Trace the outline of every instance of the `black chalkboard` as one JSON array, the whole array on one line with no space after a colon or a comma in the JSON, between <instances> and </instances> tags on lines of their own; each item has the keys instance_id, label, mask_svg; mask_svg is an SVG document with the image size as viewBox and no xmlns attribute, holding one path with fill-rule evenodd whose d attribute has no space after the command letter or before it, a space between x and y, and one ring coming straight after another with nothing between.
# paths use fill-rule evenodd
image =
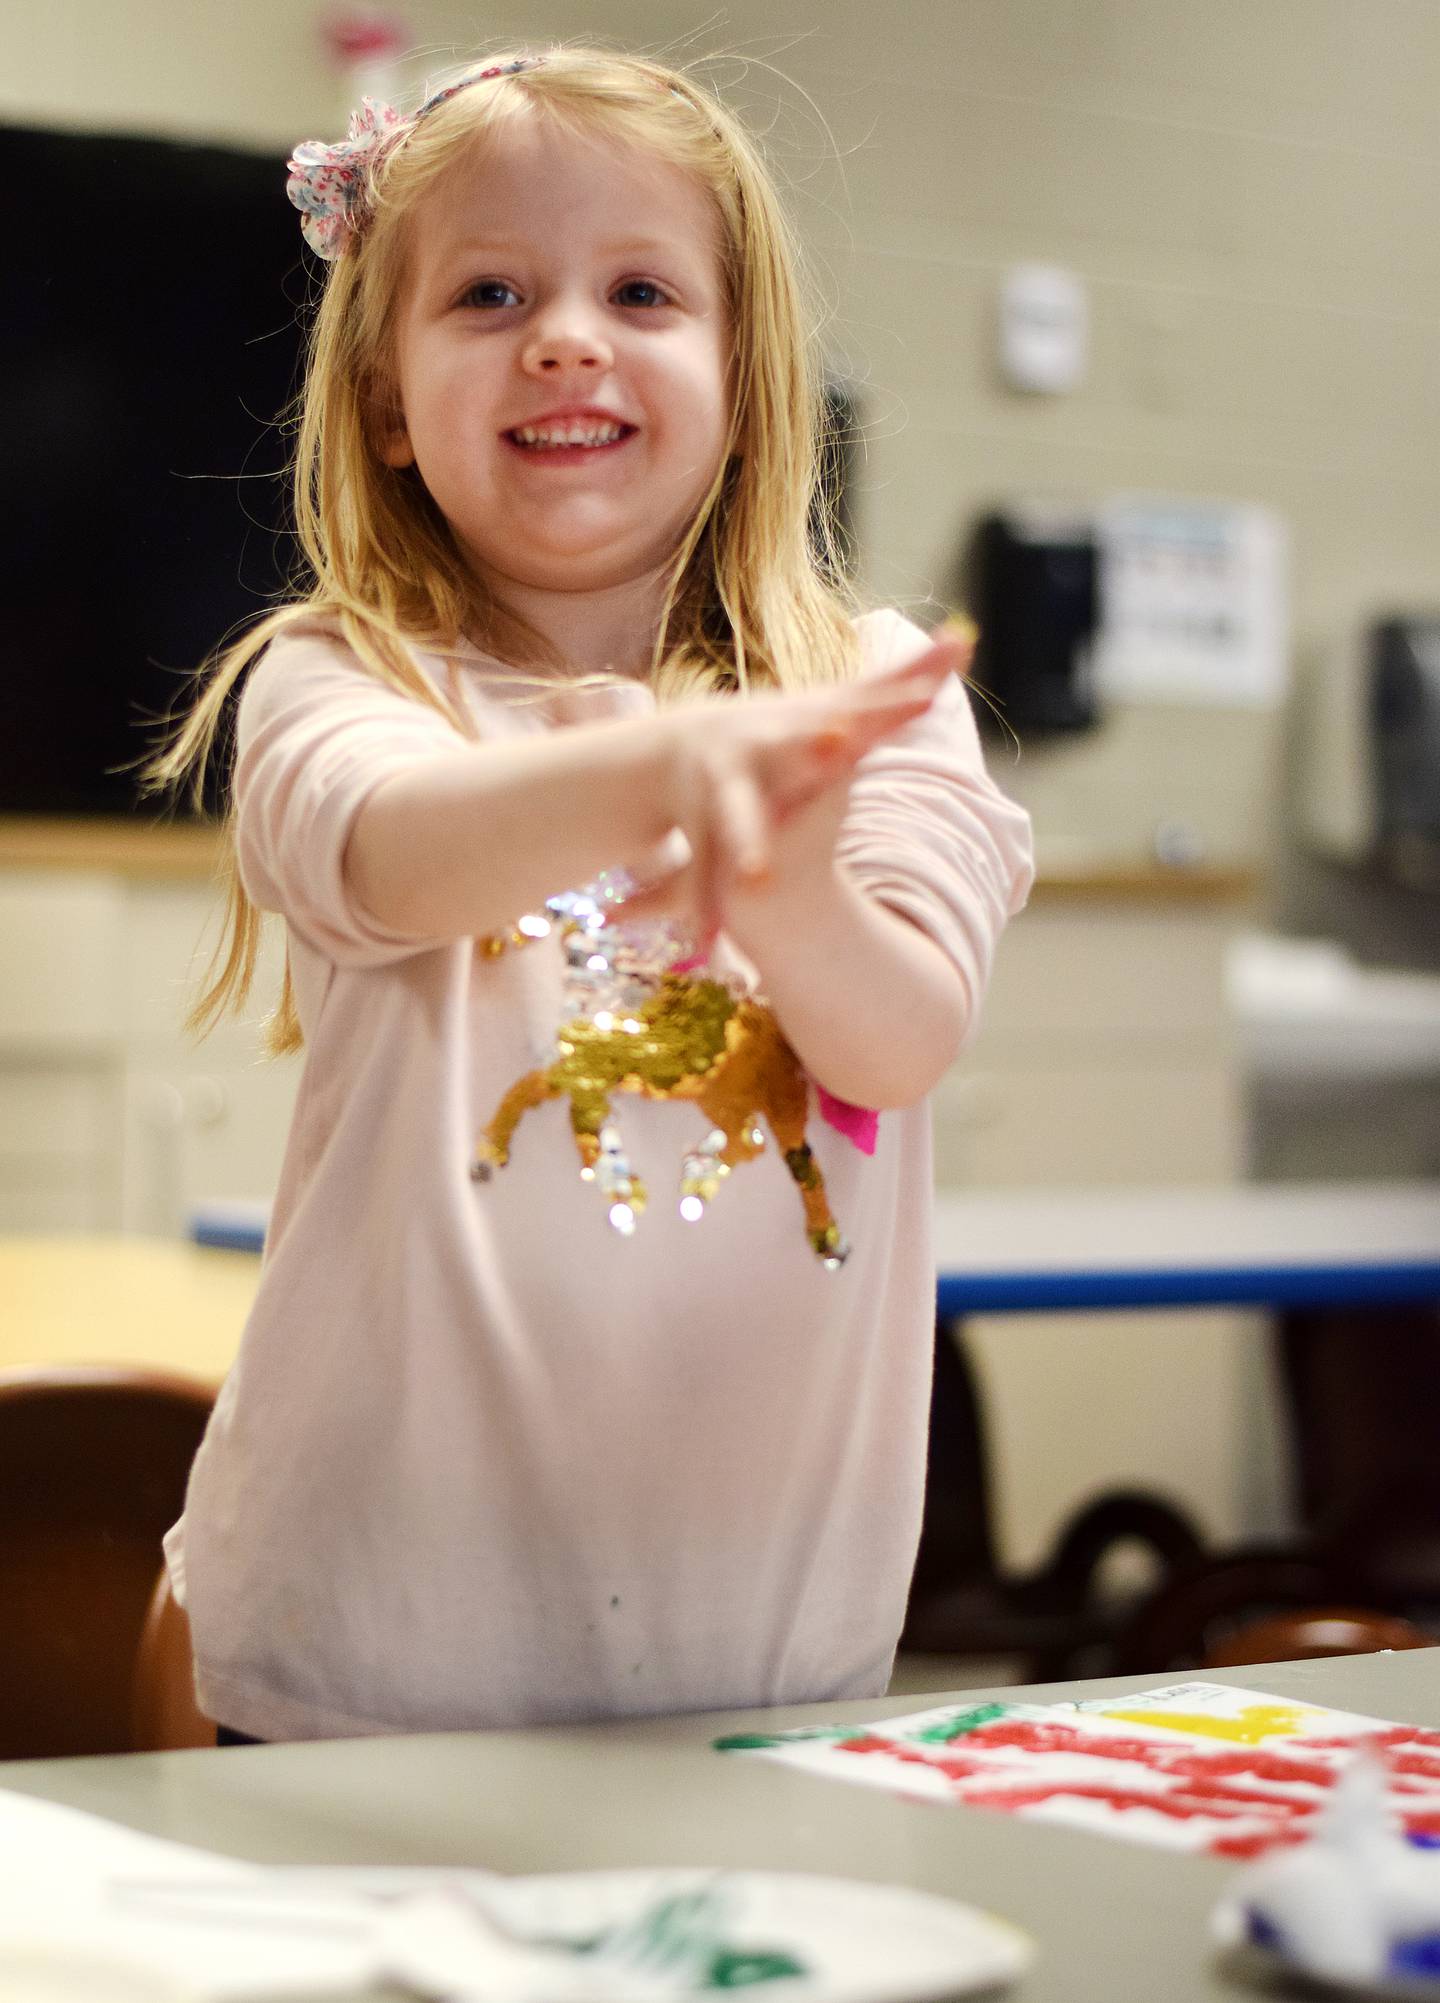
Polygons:
<instances>
[{"instance_id":1,"label":"black chalkboard","mask_svg":"<svg viewBox=\"0 0 1440 2003\"><path fill-rule=\"evenodd\" d=\"M281 158L134 136L0 128L0 176L8 190L0 329L0 674L0 813L111 814L134 811L139 795L132 766L148 745L142 724L186 699L186 679L235 623L263 611L294 566L278 420L296 385L308 279L295 215L286 198Z\"/></svg>"}]
</instances>

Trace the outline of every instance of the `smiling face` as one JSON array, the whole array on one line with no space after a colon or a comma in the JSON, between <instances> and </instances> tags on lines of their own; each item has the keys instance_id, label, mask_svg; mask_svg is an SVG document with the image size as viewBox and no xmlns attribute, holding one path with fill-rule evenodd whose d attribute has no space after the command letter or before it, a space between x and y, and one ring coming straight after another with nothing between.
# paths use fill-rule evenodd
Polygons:
<instances>
[{"instance_id":1,"label":"smiling face","mask_svg":"<svg viewBox=\"0 0 1440 2003\"><path fill-rule=\"evenodd\" d=\"M647 576L672 556L720 468L728 431L728 333L713 204L703 187L671 163L564 130L527 110L446 173L415 209L395 334L399 415L381 439L382 456L393 466L415 465L469 560L502 601L507 587L566 593L601 590Z\"/></svg>"}]
</instances>

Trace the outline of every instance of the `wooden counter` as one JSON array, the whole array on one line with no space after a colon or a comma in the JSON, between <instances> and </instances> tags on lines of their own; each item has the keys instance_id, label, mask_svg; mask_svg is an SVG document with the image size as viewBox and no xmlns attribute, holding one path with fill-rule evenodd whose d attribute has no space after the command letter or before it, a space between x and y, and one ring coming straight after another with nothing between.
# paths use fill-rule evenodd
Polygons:
<instances>
[{"instance_id":1,"label":"wooden counter","mask_svg":"<svg viewBox=\"0 0 1440 2003\"><path fill-rule=\"evenodd\" d=\"M0 868L16 870L46 869L111 873L132 877L174 879L205 879L214 874L223 856L219 830L209 825L187 821L147 820L139 816L82 818L0 815Z\"/></svg>"},{"instance_id":2,"label":"wooden counter","mask_svg":"<svg viewBox=\"0 0 1440 2003\"><path fill-rule=\"evenodd\" d=\"M1049 865L1041 856L1031 902L1104 902L1138 906L1250 904L1259 899L1265 881L1259 867L1186 865L1170 866L1118 861L1109 864L1067 868Z\"/></svg>"},{"instance_id":3,"label":"wooden counter","mask_svg":"<svg viewBox=\"0 0 1440 2003\"><path fill-rule=\"evenodd\" d=\"M222 859L222 840L215 826L185 821L147 821L139 817L82 819L50 817L0 816L0 868L99 871L144 878L203 879L213 876ZM1256 899L1264 879L1259 868L1239 866L1159 866L1140 859L1078 865L1052 865L1042 858L1034 895L1037 900L1112 901L1133 905L1200 904L1242 904Z\"/></svg>"}]
</instances>

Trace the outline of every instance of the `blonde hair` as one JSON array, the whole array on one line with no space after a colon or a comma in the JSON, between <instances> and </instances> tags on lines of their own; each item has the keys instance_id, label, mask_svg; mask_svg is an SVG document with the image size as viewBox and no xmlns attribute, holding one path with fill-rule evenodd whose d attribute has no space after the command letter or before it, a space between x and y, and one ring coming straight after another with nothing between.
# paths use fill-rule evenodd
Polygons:
<instances>
[{"instance_id":1,"label":"blonde hair","mask_svg":"<svg viewBox=\"0 0 1440 2003\"><path fill-rule=\"evenodd\" d=\"M378 451L382 413L395 407L395 320L404 282L408 221L418 201L474 143L528 108L577 134L645 148L695 176L714 201L731 342L731 416L721 465L670 565L649 678L658 698L803 686L853 674L857 652L833 522L814 502L819 490L822 386L797 244L759 151L737 119L703 86L658 62L587 48L558 48L539 58L495 55L447 80L450 88L374 156L351 240L329 269L311 329L295 434L292 504L307 588L220 653L202 694L169 744L144 769L151 789L175 787L191 776L197 803L229 693L258 655L283 631L317 619L347 642L363 668L408 697L441 710L461 733L474 736L464 708L430 683L406 643L419 635L444 652L463 637L550 677L566 669L535 632L496 603L464 560L448 525L416 474L391 468ZM253 979L261 922L235 867L232 808L226 812L226 928L186 1024L201 1035L245 999ZM276 1055L301 1046L288 963L280 1001L267 1026L267 1045ZM503 72L458 89L480 69Z\"/></svg>"}]
</instances>

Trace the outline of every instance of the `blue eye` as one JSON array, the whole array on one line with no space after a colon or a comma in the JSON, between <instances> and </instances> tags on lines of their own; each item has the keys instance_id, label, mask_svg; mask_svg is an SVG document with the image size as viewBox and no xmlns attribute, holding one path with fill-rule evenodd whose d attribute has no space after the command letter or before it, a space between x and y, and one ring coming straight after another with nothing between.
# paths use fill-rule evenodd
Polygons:
<instances>
[{"instance_id":1,"label":"blue eye","mask_svg":"<svg viewBox=\"0 0 1440 2003\"><path fill-rule=\"evenodd\" d=\"M514 288L504 281L491 279L478 281L468 288L462 296L461 304L493 309L518 304L519 298Z\"/></svg>"},{"instance_id":2,"label":"blue eye","mask_svg":"<svg viewBox=\"0 0 1440 2003\"><path fill-rule=\"evenodd\" d=\"M628 280L618 288L615 295L617 302L623 305L638 306L642 307L669 304L669 295L654 281L646 279Z\"/></svg>"}]
</instances>

